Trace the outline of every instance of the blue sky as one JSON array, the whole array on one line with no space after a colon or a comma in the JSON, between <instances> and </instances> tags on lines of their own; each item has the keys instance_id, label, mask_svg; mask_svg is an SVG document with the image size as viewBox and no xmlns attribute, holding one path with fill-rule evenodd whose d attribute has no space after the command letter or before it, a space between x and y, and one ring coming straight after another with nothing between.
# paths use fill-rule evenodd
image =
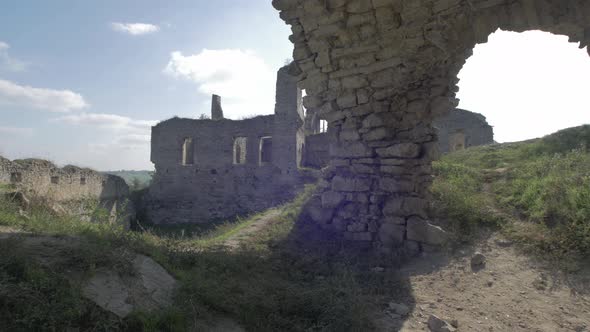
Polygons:
<instances>
[{"instance_id":1,"label":"blue sky","mask_svg":"<svg viewBox=\"0 0 590 332\"><path fill-rule=\"evenodd\" d=\"M222 95L228 117L238 118L252 114L272 114L274 105L274 78L276 70L291 56L292 46L288 39L290 31L267 0L171 1L135 0L68 1L4 0L0 7L0 154L11 158L34 157L50 158L60 164L73 163L100 169L151 168L149 160L149 125L172 116L195 117L210 110L210 93L216 92ZM130 23L142 23L147 26L123 26Z\"/></svg>"},{"instance_id":2,"label":"blue sky","mask_svg":"<svg viewBox=\"0 0 590 332\"><path fill-rule=\"evenodd\" d=\"M150 126L171 116L194 117L209 112L211 93L222 94L225 115L235 119L256 114L273 113L275 73L291 55L292 46L288 39L290 31L267 0L103 0L99 1L59 0L3 0L0 6L0 155L12 158L41 157L62 164L71 163L103 170L122 169L152 169L149 159L149 142ZM538 32L521 34L500 32L491 36L489 43L477 46L460 75L460 106L484 114L495 127L498 141L511 141L541 136L562 128L590 122L587 98L587 81L590 76L590 59L586 52L567 42L567 38Z\"/></svg>"}]
</instances>

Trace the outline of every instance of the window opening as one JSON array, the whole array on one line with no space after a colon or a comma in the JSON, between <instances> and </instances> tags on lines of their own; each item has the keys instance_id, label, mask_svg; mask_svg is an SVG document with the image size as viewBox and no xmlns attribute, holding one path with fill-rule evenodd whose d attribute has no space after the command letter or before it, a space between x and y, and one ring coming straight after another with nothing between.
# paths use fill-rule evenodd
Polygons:
<instances>
[{"instance_id":1,"label":"window opening","mask_svg":"<svg viewBox=\"0 0 590 332\"><path fill-rule=\"evenodd\" d=\"M260 155L259 160L261 165L264 164L271 163L272 161L272 137L262 137L260 140Z\"/></svg>"},{"instance_id":2,"label":"window opening","mask_svg":"<svg viewBox=\"0 0 590 332\"><path fill-rule=\"evenodd\" d=\"M233 152L233 163L236 164L245 164L246 162L247 139L246 137L245 137L237 137L234 139Z\"/></svg>"},{"instance_id":3,"label":"window opening","mask_svg":"<svg viewBox=\"0 0 590 332\"><path fill-rule=\"evenodd\" d=\"M182 147L182 165L193 165L194 163L194 150L193 139L191 138L185 138Z\"/></svg>"}]
</instances>

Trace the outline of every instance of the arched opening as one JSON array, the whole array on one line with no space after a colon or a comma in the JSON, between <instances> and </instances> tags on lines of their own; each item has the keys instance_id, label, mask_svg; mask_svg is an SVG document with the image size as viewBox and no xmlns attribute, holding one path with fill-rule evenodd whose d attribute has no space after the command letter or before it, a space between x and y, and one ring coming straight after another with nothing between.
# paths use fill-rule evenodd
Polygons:
<instances>
[{"instance_id":1,"label":"arched opening","mask_svg":"<svg viewBox=\"0 0 590 332\"><path fill-rule=\"evenodd\" d=\"M372 7L377 15L368 15L366 20L360 19L352 23L349 15L334 16L329 28L315 34L317 26L307 24L306 16L323 18L324 8L312 6L297 6L288 0L272 2L293 29L294 59L302 75L301 87L306 89L308 105L318 106L321 116L330 122L330 171L324 178L329 183L308 206L310 212L310 218L319 225L355 241L376 242L376 249L399 247L415 252L436 244L445 235L432 222L428 212L432 174L431 162L438 158L438 145L433 120L457 107L457 76L477 43L484 43L495 30L525 31L537 29L567 36L574 42L580 42L584 47L590 43L588 16L590 7L586 1L572 0L548 0L544 1L468 1L438 2L432 6L401 4L397 2L380 1ZM356 1L345 10L370 10L369 1ZM466 132L465 142L446 145L453 149L471 146L474 142ZM354 199L359 191L372 199L361 201Z\"/></svg>"},{"instance_id":2,"label":"arched opening","mask_svg":"<svg viewBox=\"0 0 590 332\"><path fill-rule=\"evenodd\" d=\"M587 98L590 59L588 50L576 43L571 43L572 37L535 30L519 33L499 30L489 36L487 43L475 45L473 52L464 52L470 58L457 60L457 66L464 65L458 75L459 108L444 116L450 120L439 125L441 151L447 145L449 154L433 164L436 178L432 187L435 203L441 210L435 212L436 217L448 221L446 228L457 234L472 235L488 224L500 224L509 227L518 240L543 252L558 251L572 257L590 252L588 221L590 217L587 207L590 189L590 115ZM468 149L472 146L490 144L481 141L482 123L487 120L493 126L496 142L507 143ZM463 109L482 114L469 113Z\"/></svg>"},{"instance_id":3,"label":"arched opening","mask_svg":"<svg viewBox=\"0 0 590 332\"><path fill-rule=\"evenodd\" d=\"M498 30L489 36L487 43L475 45L472 56L468 58L458 75L459 80L459 90L457 94L460 109L483 115L485 119L465 113L462 117L454 115L452 130L464 132L466 141L473 141L474 145L481 145L495 142L512 142L541 137L563 129L590 122L590 113L587 108L588 77L590 73L590 59L586 51L578 48L578 44L568 43L568 37L540 31L528 31L521 33ZM485 137L482 128L486 122L494 128L494 138ZM453 140L451 146L457 145Z\"/></svg>"}]
</instances>

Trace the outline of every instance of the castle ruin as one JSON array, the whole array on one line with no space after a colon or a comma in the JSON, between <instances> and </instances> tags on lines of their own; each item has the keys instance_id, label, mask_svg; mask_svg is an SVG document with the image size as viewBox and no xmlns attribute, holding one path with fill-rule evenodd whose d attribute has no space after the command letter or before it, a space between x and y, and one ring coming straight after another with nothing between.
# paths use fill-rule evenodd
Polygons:
<instances>
[{"instance_id":1,"label":"castle ruin","mask_svg":"<svg viewBox=\"0 0 590 332\"><path fill-rule=\"evenodd\" d=\"M221 104L221 97L214 95L212 99L211 119L189 119L173 118L162 122L152 128L151 159L155 166L154 178L144 202L144 208L149 221L156 224L177 223L203 223L258 211L277 205L293 197L297 189L301 187L299 168L303 162L305 145L304 112L302 105L302 91L298 88L296 78L289 73L289 67L283 67L277 73L275 114L241 120L224 119Z\"/></svg>"},{"instance_id":2,"label":"castle ruin","mask_svg":"<svg viewBox=\"0 0 590 332\"><path fill-rule=\"evenodd\" d=\"M326 167L330 161L330 141L338 140L321 115L321 110L314 108L304 109L302 105L302 92L297 83L297 79L289 73L291 67L287 66L278 70L277 81L275 114L240 120L224 119L220 95L212 95L211 119L189 119L173 118L162 122L152 128L151 158L156 170L153 180L143 204L147 219L154 224L206 223L216 220L222 220L275 206L291 198L302 185L299 171L301 167L319 169ZM437 120L441 135L441 144L454 144L449 151L470 146L491 143L493 135L483 116L462 110L458 110Z\"/></svg>"}]
</instances>

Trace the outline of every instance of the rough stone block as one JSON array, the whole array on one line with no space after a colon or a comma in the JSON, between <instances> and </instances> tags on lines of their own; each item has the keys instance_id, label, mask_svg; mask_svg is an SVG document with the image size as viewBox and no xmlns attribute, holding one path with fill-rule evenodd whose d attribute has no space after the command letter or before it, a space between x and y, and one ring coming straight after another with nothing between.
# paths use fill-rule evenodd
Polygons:
<instances>
[{"instance_id":1,"label":"rough stone block","mask_svg":"<svg viewBox=\"0 0 590 332\"><path fill-rule=\"evenodd\" d=\"M404 241L406 231L405 226L401 225L397 225L392 223L384 223L380 228L378 234L379 239L382 244L387 247L396 247L402 245Z\"/></svg>"},{"instance_id":2,"label":"rough stone block","mask_svg":"<svg viewBox=\"0 0 590 332\"><path fill-rule=\"evenodd\" d=\"M322 194L321 197L322 206L328 208L333 208L338 206L344 199L344 195L341 195L343 194L332 191L327 191Z\"/></svg>"},{"instance_id":3,"label":"rough stone block","mask_svg":"<svg viewBox=\"0 0 590 332\"><path fill-rule=\"evenodd\" d=\"M385 177L381 177L379 181L379 188L384 191L394 193L406 193L413 192L415 188L413 181L404 180L400 180L395 178Z\"/></svg>"},{"instance_id":4,"label":"rough stone block","mask_svg":"<svg viewBox=\"0 0 590 332\"><path fill-rule=\"evenodd\" d=\"M419 158L421 151L420 145L413 143L402 143L400 144L396 144L386 148L377 149L377 154L382 157L387 158Z\"/></svg>"},{"instance_id":5,"label":"rough stone block","mask_svg":"<svg viewBox=\"0 0 590 332\"><path fill-rule=\"evenodd\" d=\"M408 219L407 228L407 235L408 239L430 245L441 245L445 243L449 238L448 233L438 226L432 225L428 221L418 217L412 217Z\"/></svg>"},{"instance_id":6,"label":"rough stone block","mask_svg":"<svg viewBox=\"0 0 590 332\"><path fill-rule=\"evenodd\" d=\"M399 216L403 217L415 215L426 217L426 209L428 204L427 200L416 197L393 197L386 203L383 209L383 213L387 216Z\"/></svg>"},{"instance_id":7,"label":"rough stone block","mask_svg":"<svg viewBox=\"0 0 590 332\"><path fill-rule=\"evenodd\" d=\"M332 180L332 190L336 191L349 192L359 192L368 191L371 185L369 179L355 178L347 178L339 176L335 176Z\"/></svg>"},{"instance_id":8,"label":"rough stone block","mask_svg":"<svg viewBox=\"0 0 590 332\"><path fill-rule=\"evenodd\" d=\"M371 157L373 154L372 149L366 146L362 143L358 142L359 143L343 144L336 146L330 146L330 152L332 157L349 158L358 158Z\"/></svg>"}]
</instances>

